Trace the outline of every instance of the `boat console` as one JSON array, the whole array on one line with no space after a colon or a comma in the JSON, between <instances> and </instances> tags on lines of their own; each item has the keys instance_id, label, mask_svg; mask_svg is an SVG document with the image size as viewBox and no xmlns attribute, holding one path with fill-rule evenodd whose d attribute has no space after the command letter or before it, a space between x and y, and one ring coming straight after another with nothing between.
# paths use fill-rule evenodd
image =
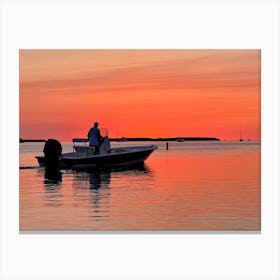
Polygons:
<instances>
[{"instance_id":1,"label":"boat console","mask_svg":"<svg viewBox=\"0 0 280 280\"><path fill-rule=\"evenodd\" d=\"M78 156L89 156L94 155L95 151L95 147L90 146L87 144L88 140L87 138L74 138L72 139L73 145L73 153L77 155ZM102 141L99 148L99 154L105 154L110 153L111 149L110 141L108 137L109 136L105 136Z\"/></svg>"}]
</instances>

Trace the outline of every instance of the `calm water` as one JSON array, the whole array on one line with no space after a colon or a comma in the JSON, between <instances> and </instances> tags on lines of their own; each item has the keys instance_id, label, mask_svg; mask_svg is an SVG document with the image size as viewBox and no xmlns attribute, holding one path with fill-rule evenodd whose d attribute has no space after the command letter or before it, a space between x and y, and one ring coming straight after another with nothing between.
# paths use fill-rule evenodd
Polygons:
<instances>
[{"instance_id":1,"label":"calm water","mask_svg":"<svg viewBox=\"0 0 280 280\"><path fill-rule=\"evenodd\" d=\"M203 230L260 230L260 204L261 200L260 171L260 142L243 142L169 142L169 150L165 149L165 142L154 143L160 147L148 158L143 167L129 170L93 171L89 172L68 170L62 170L61 181L52 181L45 179L45 168L37 168L37 163L33 156L41 154L44 143L28 143L20 144L20 231L40 230L117 231L192 230L198 231ZM112 146L121 145L138 145L151 144L151 142L129 143L112 143ZM63 143L63 152L72 150L72 143Z\"/></svg>"}]
</instances>

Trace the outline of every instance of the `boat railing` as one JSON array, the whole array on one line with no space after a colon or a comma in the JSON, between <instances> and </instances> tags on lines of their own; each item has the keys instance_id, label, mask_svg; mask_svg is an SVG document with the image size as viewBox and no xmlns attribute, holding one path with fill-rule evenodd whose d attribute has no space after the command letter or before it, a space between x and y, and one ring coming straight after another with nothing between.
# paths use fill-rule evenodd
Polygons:
<instances>
[{"instance_id":1,"label":"boat railing","mask_svg":"<svg viewBox=\"0 0 280 280\"><path fill-rule=\"evenodd\" d=\"M73 153L77 156L79 156L91 154L91 150L88 149L91 148L87 145L88 139L89 138L74 138L72 139L73 145ZM93 152L94 154L94 151Z\"/></svg>"},{"instance_id":2,"label":"boat railing","mask_svg":"<svg viewBox=\"0 0 280 280\"><path fill-rule=\"evenodd\" d=\"M91 146L74 146L73 148L75 153L78 156L80 156L87 155L85 156L94 155L95 151L95 147Z\"/></svg>"},{"instance_id":3,"label":"boat railing","mask_svg":"<svg viewBox=\"0 0 280 280\"><path fill-rule=\"evenodd\" d=\"M95 148L96 147L87 145L88 140L89 142L88 138L74 138L72 139L73 145L73 153L74 153L78 156L85 155L90 156L95 154ZM102 141L99 147L99 153L97 154L105 154L110 153L111 148L110 143L108 136L104 136Z\"/></svg>"},{"instance_id":4,"label":"boat railing","mask_svg":"<svg viewBox=\"0 0 280 280\"><path fill-rule=\"evenodd\" d=\"M72 141L74 143L87 143L89 141L88 138L73 138Z\"/></svg>"}]
</instances>

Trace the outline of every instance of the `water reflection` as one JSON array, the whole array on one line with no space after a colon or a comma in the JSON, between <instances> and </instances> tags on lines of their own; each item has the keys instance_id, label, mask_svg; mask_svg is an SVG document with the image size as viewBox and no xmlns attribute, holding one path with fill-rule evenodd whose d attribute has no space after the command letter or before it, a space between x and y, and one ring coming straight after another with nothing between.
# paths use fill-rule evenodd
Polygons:
<instances>
[{"instance_id":1,"label":"water reflection","mask_svg":"<svg viewBox=\"0 0 280 280\"><path fill-rule=\"evenodd\" d=\"M38 170L38 174L42 179L43 177L44 197L44 204L45 206L58 207L62 206L63 202L63 194L61 193L62 185L62 172L58 170L48 169L40 169Z\"/></svg>"},{"instance_id":2,"label":"water reflection","mask_svg":"<svg viewBox=\"0 0 280 280\"><path fill-rule=\"evenodd\" d=\"M103 188L107 188L108 187L110 183L110 179L111 175L110 172L106 171L105 172L100 170L96 170L89 173L89 189L92 190L97 190L103 187Z\"/></svg>"},{"instance_id":3,"label":"water reflection","mask_svg":"<svg viewBox=\"0 0 280 280\"><path fill-rule=\"evenodd\" d=\"M241 143L222 143L185 143L181 150L171 146L169 150L159 149L149 159L146 164L150 169L145 168L110 170L84 171L62 170L62 177L45 174L45 168L31 169L20 169L20 230L87 230L91 231L124 230L260 230L261 222L261 210L260 143L253 144ZM32 166L31 159L22 160L21 166ZM34 153L28 156L34 158Z\"/></svg>"},{"instance_id":4,"label":"water reflection","mask_svg":"<svg viewBox=\"0 0 280 280\"><path fill-rule=\"evenodd\" d=\"M110 193L110 184L111 172L98 169L94 170L84 171L75 171L73 174L73 184L72 182L74 205L78 208L82 208L91 209L88 215L95 220L99 220L101 217L104 218L108 216L109 201Z\"/></svg>"},{"instance_id":5,"label":"water reflection","mask_svg":"<svg viewBox=\"0 0 280 280\"><path fill-rule=\"evenodd\" d=\"M103 219L109 216L109 208L110 190L110 186L111 172L105 171L96 170L88 174L89 176L89 198L88 202L91 207L92 211L90 215L92 219L98 221L102 218Z\"/></svg>"},{"instance_id":6,"label":"water reflection","mask_svg":"<svg viewBox=\"0 0 280 280\"><path fill-rule=\"evenodd\" d=\"M44 183L47 184L51 183L54 184L60 184L62 180L62 172L61 172L57 169L45 169L45 173L44 177L45 179Z\"/></svg>"},{"instance_id":7,"label":"water reflection","mask_svg":"<svg viewBox=\"0 0 280 280\"><path fill-rule=\"evenodd\" d=\"M117 186L116 182L123 180L120 178L126 178L127 181L131 177L135 178L138 175L144 174L150 172L148 168L143 164L124 168L104 169L100 169L84 171L75 171L74 174L72 186L73 188L73 194L74 202L77 207L85 207L91 209L89 216L93 221L98 221L105 220L110 218L111 204L110 206L111 188ZM111 182L113 177L113 183Z\"/></svg>"},{"instance_id":8,"label":"water reflection","mask_svg":"<svg viewBox=\"0 0 280 280\"><path fill-rule=\"evenodd\" d=\"M63 196L61 192L61 180L62 176L60 172L60 174L47 174L45 173L44 187L45 191L44 202L45 200L45 206L58 207L62 206L63 202ZM49 178L48 175L51 175Z\"/></svg>"}]
</instances>

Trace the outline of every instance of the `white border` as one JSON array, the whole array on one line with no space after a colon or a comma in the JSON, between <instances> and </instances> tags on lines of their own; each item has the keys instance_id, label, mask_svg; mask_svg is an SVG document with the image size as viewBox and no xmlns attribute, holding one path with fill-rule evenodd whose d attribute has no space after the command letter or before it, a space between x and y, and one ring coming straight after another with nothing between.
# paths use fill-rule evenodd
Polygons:
<instances>
[{"instance_id":1,"label":"white border","mask_svg":"<svg viewBox=\"0 0 280 280\"><path fill-rule=\"evenodd\" d=\"M1 7L1 147L1 191L0 195L1 219L1 247L0 279L7 279L217 279L279 279L279 185L279 51L279 1L268 0L186 1L77 1L51 1L1 0ZM227 48L253 48L262 50L262 234L256 234L133 234L85 235L19 234L18 221L18 84L18 48Z\"/></svg>"}]
</instances>

